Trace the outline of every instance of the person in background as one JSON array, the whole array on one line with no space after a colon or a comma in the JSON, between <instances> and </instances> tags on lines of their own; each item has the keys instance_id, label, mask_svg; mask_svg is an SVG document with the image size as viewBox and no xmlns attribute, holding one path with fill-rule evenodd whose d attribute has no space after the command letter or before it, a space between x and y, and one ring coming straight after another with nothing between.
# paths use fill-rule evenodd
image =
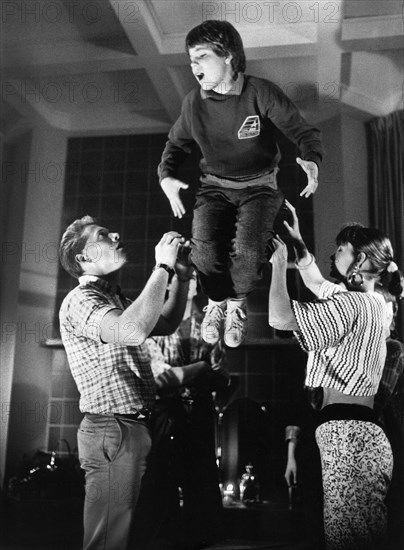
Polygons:
<instances>
[{"instance_id":1,"label":"person in background","mask_svg":"<svg viewBox=\"0 0 404 550\"><path fill-rule=\"evenodd\" d=\"M289 298L286 280L288 254L286 245L278 238L274 239L275 251L272 257L272 276L269 297L269 324L275 328L294 331L302 348L308 352L308 358L305 385L322 388L323 394L316 436L321 458L324 502L324 529L327 550L368 550L381 547L386 533L387 510L384 502L392 472L393 461L391 447L385 433L378 424L373 408L375 395L381 378L386 356L387 313L385 300L375 290L376 286L382 286L395 296L400 296L403 291L403 278L394 261L392 246L388 238L380 231L357 224L349 224L342 229L336 238L337 248L332 258L333 270L344 283L345 289L324 279L301 236L295 209L287 202L293 216L293 224L284 223L292 240L296 255L296 265L306 286L319 298L315 301L303 303Z\"/></svg>"},{"instance_id":2,"label":"person in background","mask_svg":"<svg viewBox=\"0 0 404 550\"><path fill-rule=\"evenodd\" d=\"M190 268L176 262L178 249L184 239L176 232L165 233L155 248L156 264L141 294L132 302L123 296L115 285L117 275L127 262L127 256L119 234L99 225L95 219L87 216L74 221L63 234L59 250L61 264L79 283L65 298L60 309L60 329L70 368L80 394L79 407L84 416L78 431L78 449L80 462L85 474L84 531L83 550L127 550L135 508L151 444L148 421L155 399L155 387L146 340L151 334L167 334L175 330L182 318L188 292ZM172 277L170 298L164 301L169 278Z\"/></svg>"},{"instance_id":3,"label":"person in background","mask_svg":"<svg viewBox=\"0 0 404 550\"><path fill-rule=\"evenodd\" d=\"M214 344L222 337L227 346L238 347L247 334L247 296L256 287L267 259L275 218L283 202L283 194L277 184L277 173L281 155L276 139L276 127L298 146L303 158L297 158L297 162L307 175L307 184L300 196L309 197L318 187L318 169L323 153L319 130L306 122L295 105L277 85L269 81L244 74L246 62L242 40L237 30L228 21L208 20L189 31L185 43L193 74L199 85L184 98L180 115L170 131L158 170L160 185L170 203L174 216L181 218L186 212L179 192L188 188L188 184L178 179L178 168L195 143L202 151L200 187L197 193L193 216L191 262L196 266L203 290L209 299L201 333L206 342Z\"/></svg>"},{"instance_id":4,"label":"person in background","mask_svg":"<svg viewBox=\"0 0 404 550\"><path fill-rule=\"evenodd\" d=\"M151 426L153 444L146 473L143 479L137 514L136 550L190 550L204 547L221 538L222 529L221 520L222 505L215 451L215 414L212 392L227 386L229 380L225 368L226 360L225 349L221 342L211 346L201 339L202 314L198 302L201 297L198 291L197 276L195 272L190 278L187 302L182 322L172 335L153 337L147 340L152 360L151 364L157 387L157 399L152 413ZM151 521L156 527L153 532L150 528Z\"/></svg>"},{"instance_id":5,"label":"person in background","mask_svg":"<svg viewBox=\"0 0 404 550\"><path fill-rule=\"evenodd\" d=\"M287 456L285 472L285 478L289 493L289 506L292 511L296 501L294 494L296 490L301 500L300 505L302 506L306 539L310 545L310 550L324 550L323 501L321 466L319 451L315 440L316 418L316 412L321 405L322 397L322 391L308 388L302 388L299 399L288 405L288 423L285 429L285 441L287 445Z\"/></svg>"},{"instance_id":6,"label":"person in background","mask_svg":"<svg viewBox=\"0 0 404 550\"><path fill-rule=\"evenodd\" d=\"M375 412L388 437L392 447L394 462L392 479L387 499L389 526L388 549L393 550L398 547L404 539L404 526L403 522L404 512L404 343L399 340L395 325L395 321L398 311L398 303L397 298L384 289L379 290L387 301L390 325L390 332L386 342L387 350L386 360L374 405Z\"/></svg>"}]
</instances>

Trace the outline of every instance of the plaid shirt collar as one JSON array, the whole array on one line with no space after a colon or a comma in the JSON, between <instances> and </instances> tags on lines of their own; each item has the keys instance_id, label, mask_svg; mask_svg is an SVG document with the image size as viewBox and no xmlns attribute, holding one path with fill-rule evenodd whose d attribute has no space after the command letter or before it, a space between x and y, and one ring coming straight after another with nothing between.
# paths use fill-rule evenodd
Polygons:
<instances>
[{"instance_id":1,"label":"plaid shirt collar","mask_svg":"<svg viewBox=\"0 0 404 550\"><path fill-rule=\"evenodd\" d=\"M223 100L227 97L233 95L241 95L244 83L244 74L239 72L237 80L234 83L231 89L225 94L221 94L211 90L206 91L201 88L200 92L202 99L206 99L211 98L218 100Z\"/></svg>"},{"instance_id":2,"label":"plaid shirt collar","mask_svg":"<svg viewBox=\"0 0 404 550\"><path fill-rule=\"evenodd\" d=\"M80 286L85 286L90 283L94 284L102 290L106 292L111 295L114 295L115 293L110 283L104 279L94 275L84 275L80 277L79 278L79 282Z\"/></svg>"}]
</instances>

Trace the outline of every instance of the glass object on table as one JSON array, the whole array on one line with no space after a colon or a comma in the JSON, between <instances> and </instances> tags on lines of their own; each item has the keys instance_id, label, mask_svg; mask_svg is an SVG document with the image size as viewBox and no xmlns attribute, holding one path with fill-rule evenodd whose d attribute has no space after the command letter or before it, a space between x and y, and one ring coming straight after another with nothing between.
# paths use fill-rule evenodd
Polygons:
<instances>
[{"instance_id":1,"label":"glass object on table","mask_svg":"<svg viewBox=\"0 0 404 550\"><path fill-rule=\"evenodd\" d=\"M246 504L259 502L260 498L260 485L256 475L254 472L254 466L249 462L245 467L246 472L242 475L239 486L240 492L240 500Z\"/></svg>"}]
</instances>

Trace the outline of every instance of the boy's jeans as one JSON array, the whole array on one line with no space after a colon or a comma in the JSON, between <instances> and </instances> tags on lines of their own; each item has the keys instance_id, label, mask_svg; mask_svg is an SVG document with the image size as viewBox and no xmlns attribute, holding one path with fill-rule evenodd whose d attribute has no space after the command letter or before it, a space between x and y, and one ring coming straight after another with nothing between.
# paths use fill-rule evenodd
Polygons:
<instances>
[{"instance_id":1,"label":"boy's jeans","mask_svg":"<svg viewBox=\"0 0 404 550\"><path fill-rule=\"evenodd\" d=\"M197 268L203 290L211 300L221 301L227 298L244 298L254 289L261 276L263 267L268 260L268 245L274 235L273 230L274 221L284 199L283 193L277 188L265 185L253 186L240 189L235 189L203 184L197 194L194 210L191 260Z\"/></svg>"},{"instance_id":2,"label":"boy's jeans","mask_svg":"<svg viewBox=\"0 0 404 550\"><path fill-rule=\"evenodd\" d=\"M80 425L78 432L78 447L81 466L85 471L86 492L84 508L84 533L83 550L127 550L129 537L135 506L139 496L141 480L146 468L146 459L151 449L151 438L149 430L143 423L105 415L86 414Z\"/></svg>"}]
</instances>

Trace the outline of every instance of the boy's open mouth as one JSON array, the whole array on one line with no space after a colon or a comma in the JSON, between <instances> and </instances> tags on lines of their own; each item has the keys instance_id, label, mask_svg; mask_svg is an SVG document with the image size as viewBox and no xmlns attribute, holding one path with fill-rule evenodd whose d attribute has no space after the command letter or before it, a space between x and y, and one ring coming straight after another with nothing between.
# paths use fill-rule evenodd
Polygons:
<instances>
[{"instance_id":1,"label":"boy's open mouth","mask_svg":"<svg viewBox=\"0 0 404 550\"><path fill-rule=\"evenodd\" d=\"M204 76L204 73L198 73L197 72L196 77L200 82L203 78Z\"/></svg>"}]
</instances>

